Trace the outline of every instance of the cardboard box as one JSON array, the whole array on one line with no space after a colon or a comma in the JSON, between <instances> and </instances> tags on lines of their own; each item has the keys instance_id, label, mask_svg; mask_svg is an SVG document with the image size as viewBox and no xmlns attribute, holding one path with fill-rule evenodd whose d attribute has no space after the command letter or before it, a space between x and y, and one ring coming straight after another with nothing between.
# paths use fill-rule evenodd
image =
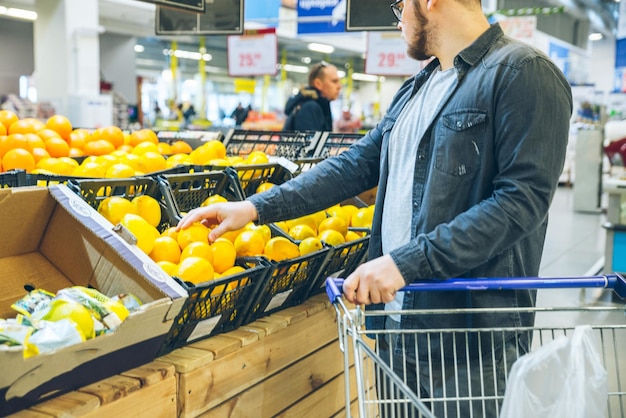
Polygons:
<instances>
[{"instance_id":1,"label":"cardboard box","mask_svg":"<svg viewBox=\"0 0 626 418\"><path fill-rule=\"evenodd\" d=\"M23 296L28 289L40 288L53 292L74 285L91 286L110 296L123 293L133 293L144 303L140 310L130 315L116 331L54 352L24 359L22 349L0 349L0 417L30 405L152 361L171 327L187 296L183 288L168 276L148 257L135 246L129 244L113 231L111 225L79 196L62 184L47 188L27 187L0 190L0 227L3 237L0 241L0 317L7 318L16 316L10 305Z\"/></svg>"}]
</instances>

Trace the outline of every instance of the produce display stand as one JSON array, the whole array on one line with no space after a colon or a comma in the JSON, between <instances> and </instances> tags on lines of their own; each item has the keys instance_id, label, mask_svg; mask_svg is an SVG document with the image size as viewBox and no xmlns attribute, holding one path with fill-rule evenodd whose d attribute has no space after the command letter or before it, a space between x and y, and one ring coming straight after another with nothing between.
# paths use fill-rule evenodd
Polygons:
<instances>
[{"instance_id":1,"label":"produce display stand","mask_svg":"<svg viewBox=\"0 0 626 418\"><path fill-rule=\"evenodd\" d=\"M291 160L307 157L313 157L315 150L322 135L322 132L312 131L308 132L288 131L270 131L244 130L232 129L225 136L223 142L226 147L227 155L238 155L244 157L254 151L261 151L269 155L284 157Z\"/></svg>"},{"instance_id":2,"label":"produce display stand","mask_svg":"<svg viewBox=\"0 0 626 418\"><path fill-rule=\"evenodd\" d=\"M158 131L157 134L159 141L163 142L172 143L178 140L182 140L188 143L194 149L206 142L212 140L217 140L222 141L224 138L224 134L220 131L200 131L187 130L183 131Z\"/></svg>"},{"instance_id":3,"label":"produce display stand","mask_svg":"<svg viewBox=\"0 0 626 418\"><path fill-rule=\"evenodd\" d=\"M17 187L25 185L25 180L26 172L23 170L11 170L11 171L0 173L0 188L4 188Z\"/></svg>"},{"instance_id":4,"label":"produce display stand","mask_svg":"<svg viewBox=\"0 0 626 418\"><path fill-rule=\"evenodd\" d=\"M348 149L351 145L355 143L363 137L363 134L352 133L323 132L317 143L314 154L315 157L321 157L325 158L331 156L335 156Z\"/></svg>"}]
</instances>

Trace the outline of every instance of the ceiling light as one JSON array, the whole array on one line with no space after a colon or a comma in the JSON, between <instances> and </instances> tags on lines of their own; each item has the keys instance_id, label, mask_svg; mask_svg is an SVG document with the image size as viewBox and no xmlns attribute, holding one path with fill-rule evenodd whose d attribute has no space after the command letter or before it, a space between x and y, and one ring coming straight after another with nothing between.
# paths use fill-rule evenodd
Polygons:
<instances>
[{"instance_id":1,"label":"ceiling light","mask_svg":"<svg viewBox=\"0 0 626 418\"><path fill-rule=\"evenodd\" d=\"M353 80L364 81L375 82L379 81L379 76L355 72L355 73L352 74L352 78Z\"/></svg>"},{"instance_id":2,"label":"ceiling light","mask_svg":"<svg viewBox=\"0 0 626 418\"><path fill-rule=\"evenodd\" d=\"M334 52L336 49L332 46L324 44L315 43L312 43L308 44L308 49L312 51L329 54Z\"/></svg>"},{"instance_id":3,"label":"ceiling light","mask_svg":"<svg viewBox=\"0 0 626 418\"><path fill-rule=\"evenodd\" d=\"M312 60L311 57L307 56L305 56L301 58L301 62L308 65L309 64L310 64Z\"/></svg>"},{"instance_id":4,"label":"ceiling light","mask_svg":"<svg viewBox=\"0 0 626 418\"><path fill-rule=\"evenodd\" d=\"M309 68L304 66L294 65L290 64L286 64L281 67L286 71L289 72L303 73L305 74L309 72Z\"/></svg>"},{"instance_id":5,"label":"ceiling light","mask_svg":"<svg viewBox=\"0 0 626 418\"><path fill-rule=\"evenodd\" d=\"M138 44L134 46L134 51L138 53L144 52L145 49L143 45L140 45Z\"/></svg>"},{"instance_id":6,"label":"ceiling light","mask_svg":"<svg viewBox=\"0 0 626 418\"><path fill-rule=\"evenodd\" d=\"M0 6L0 15L5 15L11 17L27 20L33 21L37 19L37 13L33 11L15 8L6 7Z\"/></svg>"},{"instance_id":7,"label":"ceiling light","mask_svg":"<svg viewBox=\"0 0 626 418\"><path fill-rule=\"evenodd\" d=\"M194 52L192 51L180 50L164 49L163 54L167 56L174 56L178 58L194 60L199 61L199 60L208 61L212 61L212 55L207 53Z\"/></svg>"},{"instance_id":8,"label":"ceiling light","mask_svg":"<svg viewBox=\"0 0 626 418\"><path fill-rule=\"evenodd\" d=\"M602 33L591 33L590 35L589 33L588 40L591 41L598 41L604 38Z\"/></svg>"}]
</instances>

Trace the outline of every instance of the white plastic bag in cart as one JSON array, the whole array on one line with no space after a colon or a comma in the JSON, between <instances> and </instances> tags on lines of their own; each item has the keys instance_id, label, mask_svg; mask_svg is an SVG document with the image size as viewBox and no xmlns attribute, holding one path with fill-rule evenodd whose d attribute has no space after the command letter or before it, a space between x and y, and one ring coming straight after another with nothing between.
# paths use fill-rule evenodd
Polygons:
<instances>
[{"instance_id":1,"label":"white plastic bag in cart","mask_svg":"<svg viewBox=\"0 0 626 418\"><path fill-rule=\"evenodd\" d=\"M591 326L578 326L571 337L561 337L550 342L538 349L521 357L514 363L509 376L500 418L600 418L607 417L607 407L608 393L607 372L601 363Z\"/></svg>"}]
</instances>

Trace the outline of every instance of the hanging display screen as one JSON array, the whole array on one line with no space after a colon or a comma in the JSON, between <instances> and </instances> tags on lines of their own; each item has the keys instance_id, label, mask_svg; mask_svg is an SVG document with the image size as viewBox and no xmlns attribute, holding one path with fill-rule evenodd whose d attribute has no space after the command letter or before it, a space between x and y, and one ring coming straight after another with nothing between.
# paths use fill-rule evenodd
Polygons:
<instances>
[{"instance_id":1,"label":"hanging display screen","mask_svg":"<svg viewBox=\"0 0 626 418\"><path fill-rule=\"evenodd\" d=\"M378 0L347 0L346 9L345 31L388 31L397 30L397 22L390 8L390 2Z\"/></svg>"},{"instance_id":2,"label":"hanging display screen","mask_svg":"<svg viewBox=\"0 0 626 418\"><path fill-rule=\"evenodd\" d=\"M141 1L169 7L182 10L186 10L198 12L204 12L205 8L206 0L138 0Z\"/></svg>"},{"instance_id":3,"label":"hanging display screen","mask_svg":"<svg viewBox=\"0 0 626 418\"><path fill-rule=\"evenodd\" d=\"M167 7L163 7L157 6L155 20L155 31L157 35L208 35L231 34L242 34L244 26L244 11L243 0L205 0L205 11L202 13L196 13L178 10Z\"/></svg>"}]
</instances>

